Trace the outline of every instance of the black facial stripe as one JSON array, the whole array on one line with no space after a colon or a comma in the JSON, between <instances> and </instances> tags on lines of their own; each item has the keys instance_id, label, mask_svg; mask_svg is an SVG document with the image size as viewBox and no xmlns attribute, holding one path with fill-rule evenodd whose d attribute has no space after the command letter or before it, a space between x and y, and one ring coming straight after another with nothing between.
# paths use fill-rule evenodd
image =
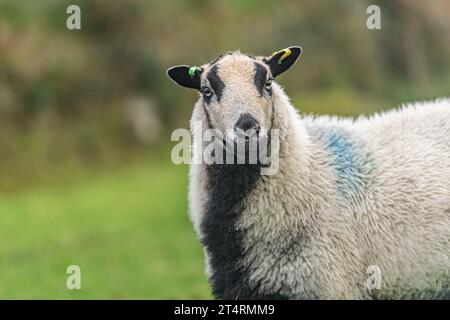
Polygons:
<instances>
[{"instance_id":1,"label":"black facial stripe","mask_svg":"<svg viewBox=\"0 0 450 320\"><path fill-rule=\"evenodd\" d=\"M256 87L262 96L267 77L267 69L259 63L255 61L254 66L255 72L254 79L254 83Z\"/></svg>"},{"instance_id":2,"label":"black facial stripe","mask_svg":"<svg viewBox=\"0 0 450 320\"><path fill-rule=\"evenodd\" d=\"M208 73L207 78L209 82L217 97L217 99L219 102L222 96L225 85L223 81L219 78L218 73L218 69L217 65L214 65L210 70Z\"/></svg>"}]
</instances>

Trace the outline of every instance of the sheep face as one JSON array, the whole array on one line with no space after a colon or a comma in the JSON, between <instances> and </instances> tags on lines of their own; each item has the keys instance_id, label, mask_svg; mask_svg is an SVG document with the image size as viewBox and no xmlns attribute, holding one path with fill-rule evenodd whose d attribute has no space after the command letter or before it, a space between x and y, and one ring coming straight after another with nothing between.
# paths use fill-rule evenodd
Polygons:
<instances>
[{"instance_id":1,"label":"sheep face","mask_svg":"<svg viewBox=\"0 0 450 320\"><path fill-rule=\"evenodd\" d=\"M200 99L210 127L217 130L227 142L234 142L245 141L255 138L267 137L272 125L274 94L274 78L286 70L295 63L301 52L300 47L290 47L279 51L268 57L253 57L237 52L224 54L212 62L201 67L178 66L170 68L168 72L169 77L179 84L186 87L196 89L200 92Z\"/></svg>"},{"instance_id":2,"label":"sheep face","mask_svg":"<svg viewBox=\"0 0 450 320\"><path fill-rule=\"evenodd\" d=\"M273 99L272 94L272 82L273 78L268 67L264 63L255 60L245 55L235 53L226 56L216 63L206 67L201 77L201 96L211 127L218 130L228 142L236 141L243 136L248 138L262 136L266 136L271 127L271 119Z\"/></svg>"}]
</instances>

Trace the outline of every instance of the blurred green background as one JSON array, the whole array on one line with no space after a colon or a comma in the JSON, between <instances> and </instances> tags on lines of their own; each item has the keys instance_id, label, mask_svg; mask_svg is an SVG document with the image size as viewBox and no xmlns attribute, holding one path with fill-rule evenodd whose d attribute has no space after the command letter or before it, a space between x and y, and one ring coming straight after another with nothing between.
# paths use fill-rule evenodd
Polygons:
<instances>
[{"instance_id":1,"label":"blurred green background","mask_svg":"<svg viewBox=\"0 0 450 320\"><path fill-rule=\"evenodd\" d=\"M187 166L174 166L170 159L170 132L176 128L186 128L197 93L174 86L164 75L170 65L183 64L201 65L226 51L238 49L244 52L266 55L290 45L301 45L304 50L300 63L279 79L296 107L306 113L354 116L394 107L402 102L448 95L450 75L450 2L443 0L341 1L195 0L110 1L104 0L68 1L0 1L0 298L211 298L204 271L202 251L187 217ZM82 274L82 290L66 290L66 268L72 264L80 265ZM82 30L66 29L66 9L69 4L80 5ZM380 4L382 30L368 30L366 7L370 4Z\"/></svg>"}]
</instances>

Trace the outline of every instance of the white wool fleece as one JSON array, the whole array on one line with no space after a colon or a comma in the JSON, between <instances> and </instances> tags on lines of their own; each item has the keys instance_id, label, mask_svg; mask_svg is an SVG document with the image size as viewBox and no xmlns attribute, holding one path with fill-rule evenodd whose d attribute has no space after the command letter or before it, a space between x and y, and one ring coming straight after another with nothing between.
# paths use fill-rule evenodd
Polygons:
<instances>
[{"instance_id":1,"label":"white wool fleece","mask_svg":"<svg viewBox=\"0 0 450 320\"><path fill-rule=\"evenodd\" d=\"M397 298L438 298L449 297L450 271L450 101L446 99L407 105L400 109L353 120L330 117L299 117L281 87L274 84L275 113L274 126L280 130L280 167L277 175L261 177L245 197L236 228L243 230L243 264L248 272L247 284L261 295L276 292L284 297L295 299L311 298L336 299ZM191 165L189 194L190 216L198 235L202 238L201 224L206 210L208 195L208 177L206 165ZM368 277L367 268L372 265L377 266L381 272L380 288L369 290L366 285ZM191 122L202 121L207 128L204 108L197 102ZM207 271L211 277L214 272L207 264ZM207 260L210 253L205 246Z\"/></svg>"}]
</instances>

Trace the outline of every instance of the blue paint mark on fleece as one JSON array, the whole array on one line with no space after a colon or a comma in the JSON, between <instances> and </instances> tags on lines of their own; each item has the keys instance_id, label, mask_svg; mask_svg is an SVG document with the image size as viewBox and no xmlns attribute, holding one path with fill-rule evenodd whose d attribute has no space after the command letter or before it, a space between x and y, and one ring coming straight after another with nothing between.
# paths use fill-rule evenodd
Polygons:
<instances>
[{"instance_id":1,"label":"blue paint mark on fleece","mask_svg":"<svg viewBox=\"0 0 450 320\"><path fill-rule=\"evenodd\" d=\"M338 190L343 197L349 200L351 199L356 200L361 191L363 184L361 177L359 160L357 147L355 145L346 135L335 131L325 133L323 137L326 145L331 153L332 159L331 163L334 168L337 179L336 181Z\"/></svg>"}]
</instances>

